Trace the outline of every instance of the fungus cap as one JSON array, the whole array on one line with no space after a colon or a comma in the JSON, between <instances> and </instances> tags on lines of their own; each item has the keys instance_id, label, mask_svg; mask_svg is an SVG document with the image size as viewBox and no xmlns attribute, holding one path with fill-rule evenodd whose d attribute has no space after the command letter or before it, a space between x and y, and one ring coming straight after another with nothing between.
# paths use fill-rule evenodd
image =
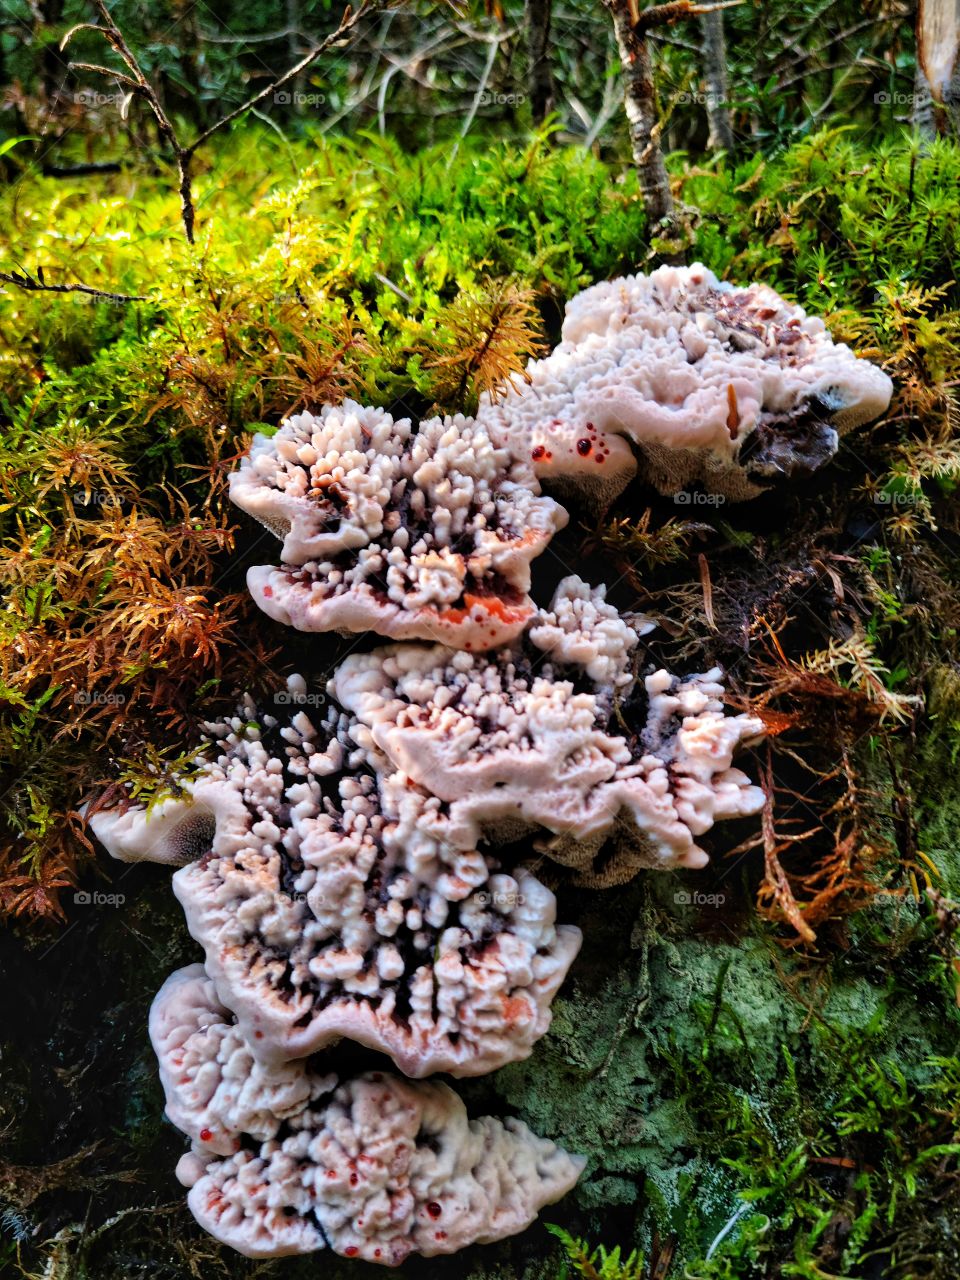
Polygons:
<instances>
[{"instance_id":1,"label":"fungus cap","mask_svg":"<svg viewBox=\"0 0 960 1280\"><path fill-rule=\"evenodd\" d=\"M612 494L608 473L621 489L631 475L614 450L629 440L639 453L644 477L666 494L696 484L735 500L756 496L773 477L804 475L824 464L836 451L839 435L881 415L889 404L893 384L884 372L831 338L822 322L759 283L740 288L720 280L700 263L687 268L664 266L651 273L612 280L586 289L568 302L561 343L547 358L530 363L525 382L516 381L500 403L484 402L478 416L494 436L530 447L536 472L546 481L561 460L564 475L607 502Z\"/></svg>"},{"instance_id":2,"label":"fungus cap","mask_svg":"<svg viewBox=\"0 0 960 1280\"><path fill-rule=\"evenodd\" d=\"M575 1184L585 1161L536 1136L518 1120L468 1119L462 1102L447 1085L412 1083L377 1071L338 1083L336 1077L316 1075L309 1061L294 1062L283 1068L283 1086L272 1095L259 1091L254 1109L235 1106L210 1111L214 1100L226 1095L227 1075L239 1059L254 1063L228 1010L220 1004L200 965L175 973L158 993L151 1014L151 1036L160 1061L169 1117L193 1139L191 1153L180 1161L177 1174L189 1188L188 1203L199 1223L219 1240L249 1257L271 1257L311 1252L328 1245L342 1255L396 1267L413 1251L432 1256L512 1235L530 1225L543 1205L557 1200ZM197 1135L197 1123L208 1112L222 1123L224 1153ZM200 1081L211 1095L205 1113L198 1111L196 1100ZM272 1096L282 1110L272 1121L260 1106ZM192 1069L183 1073L181 1057Z\"/></svg>"},{"instance_id":3,"label":"fungus cap","mask_svg":"<svg viewBox=\"0 0 960 1280\"><path fill-rule=\"evenodd\" d=\"M375 632L396 639L436 639L458 647L486 649L517 635L535 609L529 598L530 564L567 520L564 510L541 493L531 467L492 441L484 427L464 417L425 420L414 433L408 420L395 421L383 411L347 402L341 408L325 407L319 417L304 413L287 421L271 439L259 436L231 480L231 499L283 538L282 565L253 567L247 583L255 602L274 619L303 631Z\"/></svg>"}]
</instances>

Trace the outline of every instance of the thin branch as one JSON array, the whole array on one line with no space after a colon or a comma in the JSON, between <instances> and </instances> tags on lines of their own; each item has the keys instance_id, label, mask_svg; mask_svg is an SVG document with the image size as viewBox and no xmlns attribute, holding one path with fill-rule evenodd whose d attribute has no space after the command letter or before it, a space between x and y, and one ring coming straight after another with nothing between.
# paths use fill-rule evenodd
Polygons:
<instances>
[{"instance_id":1,"label":"thin branch","mask_svg":"<svg viewBox=\"0 0 960 1280\"><path fill-rule=\"evenodd\" d=\"M204 32L203 39L206 43L226 45L267 43L289 38L291 36L296 36L302 39L306 39L305 33L297 27L289 27L266 33L241 35L214 35Z\"/></svg>"},{"instance_id":2,"label":"thin branch","mask_svg":"<svg viewBox=\"0 0 960 1280\"><path fill-rule=\"evenodd\" d=\"M132 295L102 290L81 283L69 284L53 284L45 282L42 278L34 279L22 273L0 272L0 281L14 285L26 292L77 293L112 302L121 303L145 301L146 297L142 295Z\"/></svg>"},{"instance_id":3,"label":"thin branch","mask_svg":"<svg viewBox=\"0 0 960 1280\"><path fill-rule=\"evenodd\" d=\"M453 147L450 162L451 164L455 158L461 142L465 139L471 127L481 100L484 94L491 75L499 48L499 43L491 41L489 45L489 51L479 86L476 91L459 137Z\"/></svg>"},{"instance_id":4,"label":"thin branch","mask_svg":"<svg viewBox=\"0 0 960 1280\"><path fill-rule=\"evenodd\" d=\"M684 18L708 14L739 5L745 0L719 0L715 3L695 3L691 0L668 0L668 2L637 11L632 24L634 30L638 33L649 31L653 27L665 25ZM630 0L630 9L634 9L637 0Z\"/></svg>"},{"instance_id":5,"label":"thin branch","mask_svg":"<svg viewBox=\"0 0 960 1280\"><path fill-rule=\"evenodd\" d=\"M134 92L144 93L143 86L136 80L116 70L102 65L83 62L70 62L70 69L74 71L87 71L102 75L129 88Z\"/></svg>"},{"instance_id":6,"label":"thin branch","mask_svg":"<svg viewBox=\"0 0 960 1280\"><path fill-rule=\"evenodd\" d=\"M129 74L96 64L70 63L72 69L89 71L115 80L143 99L156 119L160 133L171 149L178 170L181 217L188 243L194 244L195 209L193 201L191 168L195 153L210 137L256 107L281 87L297 77L323 53L353 31L362 18L378 7L382 0L364 0L355 12L348 5L337 28L283 74L201 133L189 145L182 144L153 86L146 76L103 0L92 0L101 20L97 23L83 23L72 28L61 41L61 49L65 48L75 33L84 30L100 33L123 61Z\"/></svg>"},{"instance_id":7,"label":"thin branch","mask_svg":"<svg viewBox=\"0 0 960 1280\"><path fill-rule=\"evenodd\" d=\"M365 1L354 14L349 4L337 29L325 38L284 74L204 131L185 151L191 156L212 135L245 113L307 69L320 55L350 32L376 5Z\"/></svg>"}]
</instances>

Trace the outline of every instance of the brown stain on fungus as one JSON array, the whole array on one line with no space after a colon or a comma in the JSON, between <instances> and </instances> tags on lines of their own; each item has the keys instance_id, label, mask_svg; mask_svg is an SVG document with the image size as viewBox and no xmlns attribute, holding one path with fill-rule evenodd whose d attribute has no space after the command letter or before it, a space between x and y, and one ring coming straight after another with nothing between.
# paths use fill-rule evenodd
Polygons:
<instances>
[{"instance_id":1,"label":"brown stain on fungus","mask_svg":"<svg viewBox=\"0 0 960 1280\"><path fill-rule=\"evenodd\" d=\"M735 388L732 384L728 384L727 391L728 412L726 423L731 439L736 439L740 423L740 418L738 402Z\"/></svg>"}]
</instances>

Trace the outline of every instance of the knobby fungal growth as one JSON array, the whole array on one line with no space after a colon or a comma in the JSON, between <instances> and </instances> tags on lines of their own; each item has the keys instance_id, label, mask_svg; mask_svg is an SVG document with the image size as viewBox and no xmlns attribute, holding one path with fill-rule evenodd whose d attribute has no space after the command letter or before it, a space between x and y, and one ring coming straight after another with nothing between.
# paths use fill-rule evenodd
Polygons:
<instances>
[{"instance_id":1,"label":"knobby fungal growth","mask_svg":"<svg viewBox=\"0 0 960 1280\"><path fill-rule=\"evenodd\" d=\"M561 582L550 609L538 615L521 641L490 654L473 655L440 646L390 646L345 659L330 681L335 696L369 731L362 741L444 802L447 839L460 846L534 831L538 848L578 872L581 883L604 886L627 881L643 867L702 867L708 857L695 841L717 821L759 812L764 793L730 763L738 745L763 733L762 722L749 715L724 716L719 669L681 679L661 669L638 679L631 656L649 620L629 624L604 599L604 589L592 590L574 576Z\"/></svg>"},{"instance_id":2,"label":"knobby fungal growth","mask_svg":"<svg viewBox=\"0 0 960 1280\"><path fill-rule=\"evenodd\" d=\"M429 1256L455 1252L471 1243L497 1240L526 1228L544 1205L558 1199L575 1184L585 1161L570 1155L515 1120L468 1119L462 1101L445 1084L413 1083L377 1071L342 1081L304 1060L269 1069L258 1061L200 964L173 973L156 997L150 1015L150 1036L158 1057L169 1119L191 1139L191 1149L176 1169L196 1219L216 1238L250 1257L273 1257L330 1248L344 1256L397 1267L414 1251Z\"/></svg>"},{"instance_id":3,"label":"knobby fungal growth","mask_svg":"<svg viewBox=\"0 0 960 1280\"><path fill-rule=\"evenodd\" d=\"M807 476L833 457L842 434L885 413L893 386L883 371L832 340L823 323L760 283L742 289L721 281L703 265L661 268L652 272L601 283L578 294L567 305L561 343L548 358L530 363L525 381L516 381L502 400L482 403L478 417L493 437L529 454L538 477L562 491L579 490L599 506L609 502L629 481L639 464L643 477L665 494L696 484L737 501L756 496L775 479Z\"/></svg>"},{"instance_id":4,"label":"knobby fungal growth","mask_svg":"<svg viewBox=\"0 0 960 1280\"><path fill-rule=\"evenodd\" d=\"M429 1254L518 1231L575 1181L580 1163L513 1122L468 1121L451 1091L372 1075L338 1084L315 1056L344 1037L387 1054L407 1076L480 1074L526 1057L549 1026L551 1003L580 945L579 929L555 924L555 897L523 866L500 869L494 847L533 836L533 844L595 885L619 884L644 867L701 866L707 857L695 840L717 820L758 811L764 796L731 762L736 747L763 729L750 715L725 716L718 670L681 679L661 669L638 678L638 641L653 625L643 617L622 618L598 590L571 576L513 644L481 655L438 645L399 644L348 657L332 676L327 697L293 676L268 711L246 698L237 715L214 724L178 792L151 808L123 804L91 816L93 831L116 857L182 863L172 882L206 961L170 979L155 1003L150 1030L161 1061L169 1116L194 1142L180 1169L194 1214L217 1238L254 1257L309 1251L328 1243L344 1254L397 1264L413 1249ZM288 537L325 536L293 512Z\"/></svg>"},{"instance_id":5,"label":"knobby fungal growth","mask_svg":"<svg viewBox=\"0 0 960 1280\"><path fill-rule=\"evenodd\" d=\"M621 617L598 589L569 576L544 610L529 598L531 562L568 518L540 489L534 466L562 482L595 467L592 492L612 496L637 466L631 442L643 446L652 476L663 447L699 478L745 474L741 445L760 434L762 407L809 419L812 401L862 417L864 396L846 348L833 348L823 329L697 273L661 273L588 291L569 307L563 346L499 406L482 407L480 419L406 420L353 402L290 418L273 437L259 436L231 481L231 498L282 541L282 564L250 569L247 585L267 614L305 631L373 632L406 641L345 658L323 691L294 676L267 708L246 696L236 715L211 724L188 772L153 806L124 802L91 815L92 830L115 857L178 865L172 883L206 961L172 976L156 999L150 1022L172 1121L192 1138L179 1172L195 1216L215 1237L254 1257L333 1249L395 1266L413 1250L429 1255L516 1232L574 1183L582 1163L512 1121L470 1121L451 1090L373 1074L339 1082L318 1056L344 1038L385 1054L409 1077L482 1074L527 1057L551 1024L551 1004L581 944L579 929L557 924L555 896L512 854L504 867L496 850L525 840L596 887L625 882L643 868L702 867L708 856L696 841L718 821L759 812L765 794L731 763L738 746L763 734L758 718L725 714L720 670L682 677L641 665L639 640L654 624L640 616ZM661 391L670 382L681 447L667 441ZM778 318L777 356L758 348L757 324ZM752 452L754 472L776 455L776 433ZM544 391L556 368L566 369L544 415ZM715 422L720 384L726 385L727 419ZM677 381L677 351L693 381Z\"/></svg>"},{"instance_id":6,"label":"knobby fungal growth","mask_svg":"<svg viewBox=\"0 0 960 1280\"><path fill-rule=\"evenodd\" d=\"M304 631L374 632L395 639L436 639L460 648L488 649L516 637L535 609L528 595L531 562L566 523L567 515L552 499L542 496L529 462L494 444L482 425L462 417L427 420L415 431L409 421L348 401L341 407L325 406L318 417L305 412L288 420L272 438L256 436L249 456L231 477L231 499L282 538L282 566L253 567L247 581L255 601L273 618Z\"/></svg>"},{"instance_id":7,"label":"knobby fungal growth","mask_svg":"<svg viewBox=\"0 0 960 1280\"><path fill-rule=\"evenodd\" d=\"M236 717L209 727L212 740L198 778L186 784L183 798L163 804L156 815L138 808L93 817L93 830L115 856L169 861L191 849L195 858L172 877L192 934L205 949L207 970L260 1061L277 1063L314 1053L344 1036L385 1053L410 1077L439 1071L475 1076L527 1055L550 1024L550 1005L580 945L579 929L555 924L555 897L527 871L500 872L493 857L449 839L440 801L359 741L367 736L354 719L332 706L314 722L300 704L317 700L296 677L282 698L286 716L260 712L249 698Z\"/></svg>"}]
</instances>

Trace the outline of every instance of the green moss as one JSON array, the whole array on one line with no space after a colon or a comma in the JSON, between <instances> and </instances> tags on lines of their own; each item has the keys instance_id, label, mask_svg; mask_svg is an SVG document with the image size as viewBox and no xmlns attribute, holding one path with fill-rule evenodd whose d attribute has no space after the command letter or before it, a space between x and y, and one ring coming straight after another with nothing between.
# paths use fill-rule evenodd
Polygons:
<instances>
[{"instance_id":1,"label":"green moss","mask_svg":"<svg viewBox=\"0 0 960 1280\"><path fill-rule=\"evenodd\" d=\"M531 1125L589 1156L588 1171L573 1195L594 1238L617 1219L620 1206L635 1206L623 1244L649 1244L655 1235L678 1238L678 1256L693 1267L751 1192L768 1215L775 1209L783 1239L771 1231L751 1250L749 1214L727 1238L727 1249L745 1248L744 1276L758 1257L813 1229L799 1222L789 1199L801 1180L780 1168L799 1147L803 1161L844 1155L853 1141L830 1116L871 1061L886 1063L892 1076L902 1072L910 1090L931 1086L930 1055L954 1053L960 1018L950 1005L941 963L930 966L919 914L912 903L883 904L862 915L850 947L813 981L808 962L785 954L764 932L753 929L720 940L706 912L675 906L676 877L654 876L617 893L612 909L606 897L591 903L582 916L586 944L571 979L557 1003L553 1029L532 1058L498 1073L497 1090ZM918 936L893 964L881 949L914 931ZM828 1175L819 1189L824 1213L839 1200ZM775 1190L758 1196L757 1177L773 1177Z\"/></svg>"}]
</instances>

